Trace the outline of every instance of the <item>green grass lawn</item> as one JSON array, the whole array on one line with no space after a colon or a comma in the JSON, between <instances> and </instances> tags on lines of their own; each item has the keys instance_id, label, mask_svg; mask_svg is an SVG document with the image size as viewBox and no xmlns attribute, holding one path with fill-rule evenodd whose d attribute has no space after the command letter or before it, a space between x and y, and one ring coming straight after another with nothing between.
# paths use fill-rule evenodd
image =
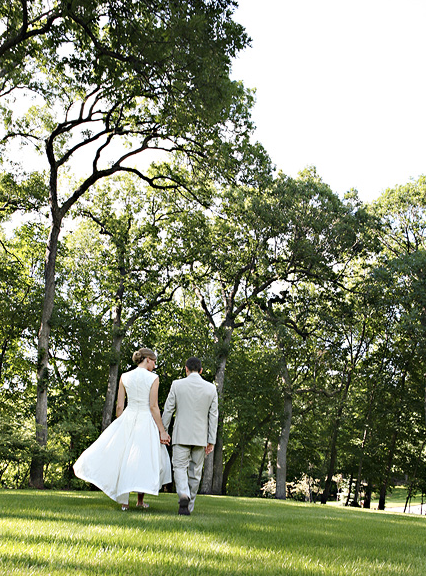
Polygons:
<instances>
[{"instance_id":1,"label":"green grass lawn","mask_svg":"<svg viewBox=\"0 0 426 576\"><path fill-rule=\"evenodd\" d=\"M160 576L226 575L345 576L424 576L426 572L426 517L420 516L261 499L203 496L198 496L194 513L189 517L177 516L177 495L169 494L145 498L151 507L147 510L134 509L136 496L132 494L130 511L122 512L119 506L98 492L10 491L0 490L0 575L39 575Z\"/></svg>"}]
</instances>

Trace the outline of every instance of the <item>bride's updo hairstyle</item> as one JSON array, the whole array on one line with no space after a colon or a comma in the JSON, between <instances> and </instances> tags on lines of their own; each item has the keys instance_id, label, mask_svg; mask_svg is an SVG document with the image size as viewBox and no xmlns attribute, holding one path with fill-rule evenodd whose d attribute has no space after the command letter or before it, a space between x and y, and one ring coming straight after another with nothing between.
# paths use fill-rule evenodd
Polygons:
<instances>
[{"instance_id":1,"label":"bride's updo hairstyle","mask_svg":"<svg viewBox=\"0 0 426 576\"><path fill-rule=\"evenodd\" d=\"M135 364L138 365L146 358L151 358L149 359L155 360L157 359L156 355L151 349L147 348L142 348L133 353L132 359Z\"/></svg>"}]
</instances>

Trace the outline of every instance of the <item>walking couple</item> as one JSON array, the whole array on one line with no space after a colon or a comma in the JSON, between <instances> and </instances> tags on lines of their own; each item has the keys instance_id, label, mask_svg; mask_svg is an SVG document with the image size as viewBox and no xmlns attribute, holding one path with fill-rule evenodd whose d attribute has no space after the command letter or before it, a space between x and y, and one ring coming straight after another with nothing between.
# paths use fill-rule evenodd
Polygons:
<instances>
[{"instance_id":1,"label":"walking couple","mask_svg":"<svg viewBox=\"0 0 426 576\"><path fill-rule=\"evenodd\" d=\"M172 459L175 483L179 501L179 515L188 515L192 512L202 473L204 457L213 450L216 439L218 412L218 403L216 387L201 377L202 367L199 358L190 357L185 364L186 378L173 381L161 418L158 401L159 378L154 372L156 361L156 354L148 348L142 348L133 354L133 360L137 367L121 375L117 400L116 419L80 457L74 465L74 473L80 478L97 486L112 499L121 504L124 511L129 508L129 492L138 492L138 507L149 507L143 501L145 493L157 495L162 486L171 482L171 466L166 446L172 441L173 448ZM167 432L173 415L174 419L172 439ZM128 407L124 407L126 394Z\"/></svg>"}]
</instances>

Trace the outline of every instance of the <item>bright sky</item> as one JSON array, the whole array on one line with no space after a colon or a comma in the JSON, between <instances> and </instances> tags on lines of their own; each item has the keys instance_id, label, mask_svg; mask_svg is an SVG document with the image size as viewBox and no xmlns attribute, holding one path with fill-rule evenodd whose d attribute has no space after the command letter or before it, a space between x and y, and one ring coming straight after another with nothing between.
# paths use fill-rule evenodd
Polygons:
<instances>
[{"instance_id":1,"label":"bright sky","mask_svg":"<svg viewBox=\"0 0 426 576\"><path fill-rule=\"evenodd\" d=\"M307 165L315 165L320 176L340 195L351 188L356 188L362 200L367 202L378 197L383 190L419 177L426 172L426 0L241 0L233 19L244 25L252 41L252 48L247 49L233 64L233 78L243 80L245 86L257 89L253 118L257 127L255 136L265 147L277 168L293 177Z\"/></svg>"}]
</instances>

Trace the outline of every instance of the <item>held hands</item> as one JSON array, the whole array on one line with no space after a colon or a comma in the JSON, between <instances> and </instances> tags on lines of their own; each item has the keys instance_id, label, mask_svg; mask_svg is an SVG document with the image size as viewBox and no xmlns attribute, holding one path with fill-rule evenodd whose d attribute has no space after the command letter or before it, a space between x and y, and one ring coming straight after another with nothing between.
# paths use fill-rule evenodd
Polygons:
<instances>
[{"instance_id":1,"label":"held hands","mask_svg":"<svg viewBox=\"0 0 426 576\"><path fill-rule=\"evenodd\" d=\"M160 432L160 442L161 444L170 445L171 436L165 431L161 431L163 432Z\"/></svg>"}]
</instances>

